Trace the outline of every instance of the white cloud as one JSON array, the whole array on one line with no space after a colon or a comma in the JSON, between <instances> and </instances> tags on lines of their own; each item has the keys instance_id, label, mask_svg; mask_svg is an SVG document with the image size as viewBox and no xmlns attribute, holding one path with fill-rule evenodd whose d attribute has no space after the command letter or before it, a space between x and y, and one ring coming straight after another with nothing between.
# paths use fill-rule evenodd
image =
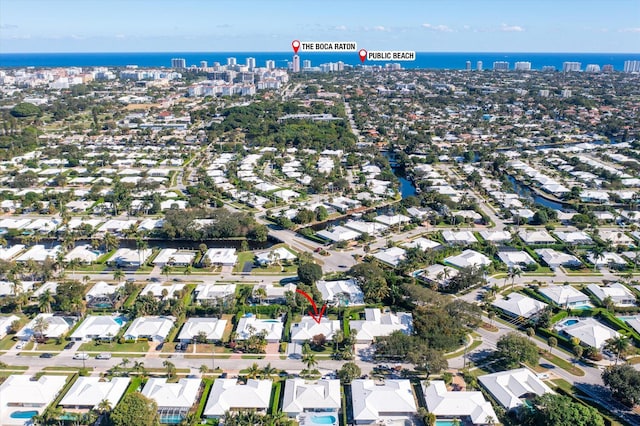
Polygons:
<instances>
[{"instance_id":1,"label":"white cloud","mask_svg":"<svg viewBox=\"0 0 640 426\"><path fill-rule=\"evenodd\" d=\"M516 25L508 25L503 23L500 28L500 31L507 32L523 32L525 31L523 27Z\"/></svg>"},{"instance_id":2,"label":"white cloud","mask_svg":"<svg viewBox=\"0 0 640 426\"><path fill-rule=\"evenodd\" d=\"M123 34L116 34L114 37L118 39L124 39L127 37Z\"/></svg>"},{"instance_id":3,"label":"white cloud","mask_svg":"<svg viewBox=\"0 0 640 426\"><path fill-rule=\"evenodd\" d=\"M339 25L332 28L335 30L342 31L346 31L347 29L348 28L344 25Z\"/></svg>"},{"instance_id":4,"label":"white cloud","mask_svg":"<svg viewBox=\"0 0 640 426\"><path fill-rule=\"evenodd\" d=\"M389 29L383 26L374 26L373 29L375 31L390 31Z\"/></svg>"},{"instance_id":5,"label":"white cloud","mask_svg":"<svg viewBox=\"0 0 640 426\"><path fill-rule=\"evenodd\" d=\"M633 28L627 28L619 30L619 32L627 32L636 33L640 33L640 27L637 27Z\"/></svg>"},{"instance_id":6,"label":"white cloud","mask_svg":"<svg viewBox=\"0 0 640 426\"><path fill-rule=\"evenodd\" d=\"M428 23L424 23L423 25L422 23L422 27L433 31L446 32L454 32L451 28L446 25L433 25Z\"/></svg>"}]
</instances>

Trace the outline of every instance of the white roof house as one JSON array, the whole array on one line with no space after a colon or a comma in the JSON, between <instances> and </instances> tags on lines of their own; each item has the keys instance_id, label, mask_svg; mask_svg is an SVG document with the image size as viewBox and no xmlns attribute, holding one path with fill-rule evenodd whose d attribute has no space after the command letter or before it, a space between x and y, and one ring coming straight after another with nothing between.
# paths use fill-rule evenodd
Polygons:
<instances>
[{"instance_id":1,"label":"white roof house","mask_svg":"<svg viewBox=\"0 0 640 426\"><path fill-rule=\"evenodd\" d=\"M596 257L593 253L589 253L587 257L590 262L595 265L599 268L607 266L620 267L624 267L627 263L621 256L616 253L612 252L603 252L601 257L596 258Z\"/></svg>"},{"instance_id":2,"label":"white roof house","mask_svg":"<svg viewBox=\"0 0 640 426\"><path fill-rule=\"evenodd\" d=\"M10 330L11 329L11 325L14 321L19 320L19 317L15 315L0 315L0 339L6 336Z\"/></svg>"},{"instance_id":3,"label":"white roof house","mask_svg":"<svg viewBox=\"0 0 640 426\"><path fill-rule=\"evenodd\" d=\"M316 288L320 291L323 301L339 303L338 299L340 295L346 295L348 300L349 305L364 305L364 295L360 287L356 284L354 280L350 279L349 280L327 281L320 281L316 282Z\"/></svg>"},{"instance_id":4,"label":"white roof house","mask_svg":"<svg viewBox=\"0 0 640 426\"><path fill-rule=\"evenodd\" d=\"M261 302L272 303L282 302L286 302L286 296L287 292L295 293L298 285L291 283L282 285L276 284L272 284L262 283L254 286L254 299L256 299L256 290L260 289L264 289L266 296L259 298Z\"/></svg>"},{"instance_id":5,"label":"white roof house","mask_svg":"<svg viewBox=\"0 0 640 426\"><path fill-rule=\"evenodd\" d=\"M316 235L324 239L335 242L352 240L357 239L362 233L340 226L334 226L331 230L327 229L317 232Z\"/></svg>"},{"instance_id":6,"label":"white roof house","mask_svg":"<svg viewBox=\"0 0 640 426\"><path fill-rule=\"evenodd\" d=\"M309 382L300 378L286 379L282 407L282 411L290 417L295 417L305 412L317 412L338 411L341 407L340 381L336 380L322 379L315 382Z\"/></svg>"},{"instance_id":7,"label":"white roof house","mask_svg":"<svg viewBox=\"0 0 640 426\"><path fill-rule=\"evenodd\" d=\"M71 324L62 316L55 316L51 313L40 313L26 325L16 334L16 338L20 340L29 340L35 333L33 328L38 320L38 318L44 318L48 324L48 328L44 331L43 335L48 338L57 338L62 336L69 331Z\"/></svg>"},{"instance_id":8,"label":"white roof house","mask_svg":"<svg viewBox=\"0 0 640 426\"><path fill-rule=\"evenodd\" d=\"M590 244L594 242L591 237L583 231L579 231L567 232L556 231L555 234L560 240L568 244L574 245L581 244Z\"/></svg>"},{"instance_id":9,"label":"white roof house","mask_svg":"<svg viewBox=\"0 0 640 426\"><path fill-rule=\"evenodd\" d=\"M125 339L134 339L145 338L152 341L163 342L166 338L174 324L176 319L170 316L151 316L136 318L128 328L124 335Z\"/></svg>"},{"instance_id":10,"label":"white roof house","mask_svg":"<svg viewBox=\"0 0 640 426\"><path fill-rule=\"evenodd\" d=\"M542 302L519 293L509 293L509 298L499 299L492 303L492 305L500 309L511 316L529 318L533 316L544 309L547 305Z\"/></svg>"},{"instance_id":11,"label":"white roof house","mask_svg":"<svg viewBox=\"0 0 640 426\"><path fill-rule=\"evenodd\" d=\"M541 249L536 249L535 251L551 269L555 269L561 266L579 266L582 264L578 258L573 255L561 252L554 249L546 248Z\"/></svg>"},{"instance_id":12,"label":"white roof house","mask_svg":"<svg viewBox=\"0 0 640 426\"><path fill-rule=\"evenodd\" d=\"M382 312L377 308L365 308L365 320L355 320L350 322L350 328L356 332L356 341L359 343L370 343L374 341L376 337L387 336L396 331L401 331L406 334L411 334L413 329L412 314L403 312L394 313L390 312Z\"/></svg>"},{"instance_id":13,"label":"white roof house","mask_svg":"<svg viewBox=\"0 0 640 426\"><path fill-rule=\"evenodd\" d=\"M256 262L261 265L267 265L273 263L277 261L293 261L298 257L292 253L284 247L279 247L279 248L272 250L261 252L256 253Z\"/></svg>"},{"instance_id":14,"label":"white roof house","mask_svg":"<svg viewBox=\"0 0 640 426\"><path fill-rule=\"evenodd\" d=\"M93 285L93 287L86 293L85 298L89 306L108 307L113 306L114 300L114 296L119 289L124 288L125 283L122 282L117 284L109 284L103 281L99 281Z\"/></svg>"},{"instance_id":15,"label":"white roof house","mask_svg":"<svg viewBox=\"0 0 640 426\"><path fill-rule=\"evenodd\" d=\"M532 372L526 368L505 371L489 374L478 377L480 383L504 409L509 410L523 405L523 399L535 395L540 396L546 393L553 393L553 391Z\"/></svg>"},{"instance_id":16,"label":"white roof house","mask_svg":"<svg viewBox=\"0 0 640 426\"><path fill-rule=\"evenodd\" d=\"M557 241L545 230L541 229L531 230L522 229L518 232L518 236L527 244L539 244L554 243Z\"/></svg>"},{"instance_id":17,"label":"white roof house","mask_svg":"<svg viewBox=\"0 0 640 426\"><path fill-rule=\"evenodd\" d=\"M633 243L633 239L621 231L611 230L600 230L599 234L599 238L604 241L608 241L616 245L628 245ZM608 212L601 212L603 213L607 213L611 216L610 220L614 219L613 215Z\"/></svg>"},{"instance_id":18,"label":"white roof house","mask_svg":"<svg viewBox=\"0 0 640 426\"><path fill-rule=\"evenodd\" d=\"M420 270L416 276L426 281L435 282L439 284L444 284L459 273L457 269L439 264L434 264L424 269Z\"/></svg>"},{"instance_id":19,"label":"white roof house","mask_svg":"<svg viewBox=\"0 0 640 426\"><path fill-rule=\"evenodd\" d=\"M186 251L169 248L166 248L161 250L151 263L155 265L160 265L169 264L173 265L182 266L190 265L195 258L196 254L194 251Z\"/></svg>"},{"instance_id":20,"label":"white roof house","mask_svg":"<svg viewBox=\"0 0 640 426\"><path fill-rule=\"evenodd\" d=\"M214 265L232 266L236 264L238 256L236 254L236 248L209 248L204 255L203 258L208 258L211 264Z\"/></svg>"},{"instance_id":21,"label":"white roof house","mask_svg":"<svg viewBox=\"0 0 640 426\"><path fill-rule=\"evenodd\" d=\"M93 339L110 340L114 338L117 335L124 323L124 318L115 316L95 315L88 315L85 319L75 331L71 334L70 339L76 341L84 341Z\"/></svg>"},{"instance_id":22,"label":"white roof house","mask_svg":"<svg viewBox=\"0 0 640 426\"><path fill-rule=\"evenodd\" d=\"M566 319L553 327L562 334L572 337L578 338L582 344L600 349L604 346L607 340L621 335L619 333L605 326L593 318L574 318L570 319Z\"/></svg>"},{"instance_id":23,"label":"white roof house","mask_svg":"<svg viewBox=\"0 0 640 426\"><path fill-rule=\"evenodd\" d=\"M177 339L183 342L190 342L202 332L204 332L207 337L207 341L218 341L222 339L227 322L228 321L216 318L206 318L192 317L187 320L183 326Z\"/></svg>"},{"instance_id":24,"label":"white roof house","mask_svg":"<svg viewBox=\"0 0 640 426\"><path fill-rule=\"evenodd\" d=\"M588 296L569 285L558 286L560 285L555 285L553 286L543 287L538 290L541 294L561 307L568 307L572 308L579 307L590 307L591 305Z\"/></svg>"},{"instance_id":25,"label":"white roof house","mask_svg":"<svg viewBox=\"0 0 640 426\"><path fill-rule=\"evenodd\" d=\"M392 215L380 215L373 219L377 222L384 224L388 226L399 225L397 224L407 223L411 221L410 217L400 214L396 214Z\"/></svg>"},{"instance_id":26,"label":"white roof house","mask_svg":"<svg viewBox=\"0 0 640 426\"><path fill-rule=\"evenodd\" d=\"M435 249L442 246L440 243L427 239L423 237L418 238L413 240L409 242L402 244L403 247L408 248L413 248L417 247L425 251L431 249Z\"/></svg>"},{"instance_id":27,"label":"white roof house","mask_svg":"<svg viewBox=\"0 0 640 426\"><path fill-rule=\"evenodd\" d=\"M497 422L498 418L490 402L485 399L481 391L468 391L464 392L456 391L448 391L444 381L439 380L435 380L430 382L429 386L422 385L426 408L438 418L459 418L462 420L468 420L475 425L484 425L488 423L487 419L492 418L494 423Z\"/></svg>"},{"instance_id":28,"label":"white roof house","mask_svg":"<svg viewBox=\"0 0 640 426\"><path fill-rule=\"evenodd\" d=\"M524 265L535 264L535 260L525 251L502 251L498 253L498 257L509 267L519 267Z\"/></svg>"},{"instance_id":29,"label":"white roof house","mask_svg":"<svg viewBox=\"0 0 640 426\"><path fill-rule=\"evenodd\" d=\"M236 379L216 379L212 387L207 403L203 412L203 416L209 418L218 418L224 416L225 412L246 409L254 409L261 412L265 412L268 408L271 396L272 384L272 380L260 380L248 379L246 385L239 384Z\"/></svg>"},{"instance_id":30,"label":"white roof house","mask_svg":"<svg viewBox=\"0 0 640 426\"><path fill-rule=\"evenodd\" d=\"M386 264L390 266L395 267L401 262L405 259L406 251L399 247L389 247L391 248L384 249L374 254L373 253L373 257Z\"/></svg>"},{"instance_id":31,"label":"white roof house","mask_svg":"<svg viewBox=\"0 0 640 426\"><path fill-rule=\"evenodd\" d=\"M102 400L106 400L110 402L112 407L116 406L125 392L131 379L127 377L114 377L108 381L104 381L99 377L79 377L62 399L59 404L67 409L85 409L87 410L97 408Z\"/></svg>"},{"instance_id":32,"label":"white roof house","mask_svg":"<svg viewBox=\"0 0 640 426\"><path fill-rule=\"evenodd\" d=\"M163 290L166 290L167 294L166 298L174 298L174 293L182 291L185 286L185 283L164 283L156 282L147 284L140 294L142 296L148 295L150 293L157 298L162 298Z\"/></svg>"},{"instance_id":33,"label":"white roof house","mask_svg":"<svg viewBox=\"0 0 640 426\"><path fill-rule=\"evenodd\" d=\"M119 266L126 267L138 267L145 263L148 258L152 255L152 249L144 249L140 250L125 248L120 248L109 258L108 262L113 263Z\"/></svg>"},{"instance_id":34,"label":"white roof house","mask_svg":"<svg viewBox=\"0 0 640 426\"><path fill-rule=\"evenodd\" d=\"M182 413L186 413L194 404L198 395L202 381L198 378L182 378L176 383L167 383L167 378L160 378L152 377L146 383L141 393L148 398L155 400L158 406L159 411L169 409L175 409Z\"/></svg>"},{"instance_id":35,"label":"white roof house","mask_svg":"<svg viewBox=\"0 0 640 426\"><path fill-rule=\"evenodd\" d=\"M17 291L24 293L29 291L34 287L35 282L31 281L0 281L0 296L6 296L15 294L16 287L17 285Z\"/></svg>"},{"instance_id":36,"label":"white roof house","mask_svg":"<svg viewBox=\"0 0 640 426\"><path fill-rule=\"evenodd\" d=\"M265 339L269 342L277 342L281 339L284 328L283 322L278 319L258 319L254 316L243 316L238 322L236 329L236 335L238 340L246 340L251 336L261 332L265 332Z\"/></svg>"},{"instance_id":37,"label":"white roof house","mask_svg":"<svg viewBox=\"0 0 640 426\"><path fill-rule=\"evenodd\" d=\"M353 418L356 424L375 424L380 420L398 420L410 418L417 412L417 407L411 384L409 380L387 380L381 385L370 379L357 379L352 381L352 396Z\"/></svg>"},{"instance_id":38,"label":"white roof house","mask_svg":"<svg viewBox=\"0 0 640 426\"><path fill-rule=\"evenodd\" d=\"M388 229L388 226L377 222L370 222L351 220L350 218L343 226L361 233L366 233L370 235L378 235Z\"/></svg>"},{"instance_id":39,"label":"white roof house","mask_svg":"<svg viewBox=\"0 0 640 426\"><path fill-rule=\"evenodd\" d=\"M225 298L234 295L236 290L236 284L221 284L206 283L202 284L199 284L194 291L196 295L196 300L199 302L210 300L214 300L220 298Z\"/></svg>"},{"instance_id":40,"label":"white roof house","mask_svg":"<svg viewBox=\"0 0 640 426\"><path fill-rule=\"evenodd\" d=\"M62 251L62 247L58 245L48 249L43 245L36 244L28 249L27 251L16 258L16 262L26 262L30 260L37 262L44 262L48 258L52 259L56 259L57 254Z\"/></svg>"},{"instance_id":41,"label":"white roof house","mask_svg":"<svg viewBox=\"0 0 640 426\"><path fill-rule=\"evenodd\" d=\"M602 302L608 297L611 298L616 306L636 306L636 296L626 287L620 283L614 283L607 286L600 286L596 284L591 284L587 285L587 289L598 299Z\"/></svg>"},{"instance_id":42,"label":"white roof house","mask_svg":"<svg viewBox=\"0 0 640 426\"><path fill-rule=\"evenodd\" d=\"M459 254L455 256L451 256L444 259L444 263L445 262L451 265L461 268L470 267L474 267L487 266L491 264L491 260L486 256L474 250L468 249Z\"/></svg>"},{"instance_id":43,"label":"white roof house","mask_svg":"<svg viewBox=\"0 0 640 426\"><path fill-rule=\"evenodd\" d=\"M97 261L97 260L103 253L98 250L93 249L90 245L87 244L83 245L79 245L73 248L70 252L65 255L64 260L65 262L69 262L73 260L77 260L82 263L89 264Z\"/></svg>"},{"instance_id":44,"label":"white roof house","mask_svg":"<svg viewBox=\"0 0 640 426\"><path fill-rule=\"evenodd\" d=\"M450 244L454 244L469 245L478 242L473 232L465 230L457 231L447 230L442 231L442 235L445 241Z\"/></svg>"},{"instance_id":45,"label":"white roof house","mask_svg":"<svg viewBox=\"0 0 640 426\"><path fill-rule=\"evenodd\" d=\"M486 241L493 242L501 242L508 241L512 238L512 234L508 231L488 230L483 230L479 232L479 233L482 238Z\"/></svg>"},{"instance_id":46,"label":"white roof house","mask_svg":"<svg viewBox=\"0 0 640 426\"><path fill-rule=\"evenodd\" d=\"M10 260L23 250L24 250L25 246L21 244L15 244L9 247L0 247L0 260Z\"/></svg>"},{"instance_id":47,"label":"white roof house","mask_svg":"<svg viewBox=\"0 0 640 426\"><path fill-rule=\"evenodd\" d=\"M326 340L331 341L335 332L340 329L340 320L331 320L323 316L319 324L310 316L304 316L299 323L295 323L291 325L291 341L295 343L301 343L309 341L315 336L321 334L325 336Z\"/></svg>"},{"instance_id":48,"label":"white roof house","mask_svg":"<svg viewBox=\"0 0 640 426\"><path fill-rule=\"evenodd\" d=\"M0 386L0 423L4 426L22 426L30 423L30 418L26 419L19 416L26 411L36 412L39 416L50 403L51 404L66 383L67 376L42 375L37 381L33 381L31 375L10 375Z\"/></svg>"}]
</instances>

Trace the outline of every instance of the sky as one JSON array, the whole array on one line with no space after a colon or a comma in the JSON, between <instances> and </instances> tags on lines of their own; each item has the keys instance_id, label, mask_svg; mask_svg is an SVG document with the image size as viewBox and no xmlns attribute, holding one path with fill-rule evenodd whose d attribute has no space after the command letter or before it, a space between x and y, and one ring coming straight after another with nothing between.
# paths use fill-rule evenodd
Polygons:
<instances>
[{"instance_id":1,"label":"sky","mask_svg":"<svg viewBox=\"0 0 640 426\"><path fill-rule=\"evenodd\" d=\"M640 0L296 0L0 0L0 53L67 52L141 52L290 51L292 40L311 41L354 41L367 50L412 50L424 52L579 52L640 53Z\"/></svg>"}]
</instances>

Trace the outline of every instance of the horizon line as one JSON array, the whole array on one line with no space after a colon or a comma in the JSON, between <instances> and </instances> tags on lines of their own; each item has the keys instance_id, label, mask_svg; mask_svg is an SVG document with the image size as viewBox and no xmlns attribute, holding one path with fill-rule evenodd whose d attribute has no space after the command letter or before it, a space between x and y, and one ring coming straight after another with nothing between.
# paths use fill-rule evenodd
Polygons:
<instances>
[{"instance_id":1,"label":"horizon line","mask_svg":"<svg viewBox=\"0 0 640 426\"><path fill-rule=\"evenodd\" d=\"M226 53L257 53L294 54L293 52L285 51L271 51L269 50L257 51L235 50L213 51L195 50L197 51L178 50L164 51L161 50L157 51L79 51L31 52L0 52L0 55L21 55L44 54L145 54L154 53L152 54L176 53L191 54L204 53L208 54L215 53L225 54ZM587 54L640 55L640 52L617 52L595 51L499 51L463 51L459 50L441 51L425 51L413 50L417 53L428 54L438 53L475 54ZM319 51L315 52L302 52L306 54L357 54L357 52L344 52Z\"/></svg>"}]
</instances>

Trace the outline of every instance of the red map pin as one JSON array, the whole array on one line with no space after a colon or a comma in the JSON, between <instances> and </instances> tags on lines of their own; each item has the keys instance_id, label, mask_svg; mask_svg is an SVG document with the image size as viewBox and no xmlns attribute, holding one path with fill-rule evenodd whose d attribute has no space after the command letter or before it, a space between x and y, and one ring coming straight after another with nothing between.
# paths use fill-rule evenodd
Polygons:
<instances>
[{"instance_id":1,"label":"red map pin","mask_svg":"<svg viewBox=\"0 0 640 426\"><path fill-rule=\"evenodd\" d=\"M292 43L292 47L295 53L297 54L300 47L300 41L298 40L294 40Z\"/></svg>"},{"instance_id":2,"label":"red map pin","mask_svg":"<svg viewBox=\"0 0 640 426\"><path fill-rule=\"evenodd\" d=\"M365 49L361 49L359 52L359 55L362 63L364 63L366 59L367 55L367 51Z\"/></svg>"}]
</instances>

